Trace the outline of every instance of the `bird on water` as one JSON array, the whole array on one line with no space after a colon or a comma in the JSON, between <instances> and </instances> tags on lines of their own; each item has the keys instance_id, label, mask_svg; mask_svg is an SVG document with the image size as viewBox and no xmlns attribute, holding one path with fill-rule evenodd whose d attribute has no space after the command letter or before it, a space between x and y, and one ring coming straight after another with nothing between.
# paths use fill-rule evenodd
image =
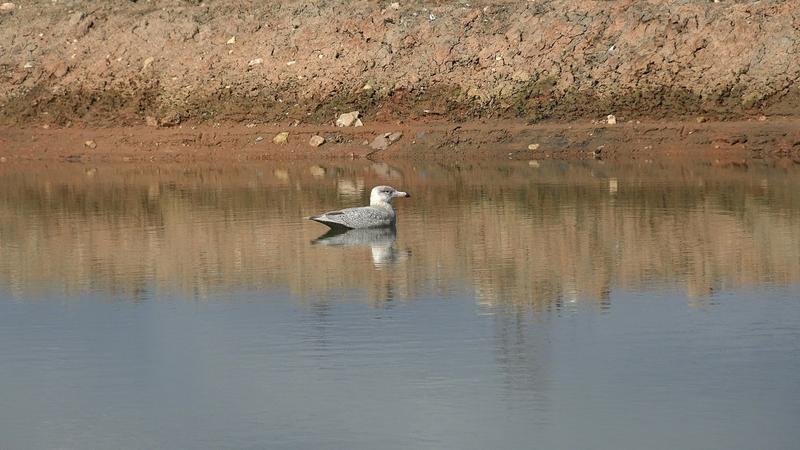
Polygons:
<instances>
[{"instance_id":1,"label":"bird on water","mask_svg":"<svg viewBox=\"0 0 800 450\"><path fill-rule=\"evenodd\" d=\"M369 228L392 227L396 224L396 214L391 203L394 198L403 197L411 197L408 193L397 190L389 186L377 186L372 189L370 197L370 206L349 208L324 213L320 215L308 217L308 219L324 224L334 230L360 229Z\"/></svg>"}]
</instances>

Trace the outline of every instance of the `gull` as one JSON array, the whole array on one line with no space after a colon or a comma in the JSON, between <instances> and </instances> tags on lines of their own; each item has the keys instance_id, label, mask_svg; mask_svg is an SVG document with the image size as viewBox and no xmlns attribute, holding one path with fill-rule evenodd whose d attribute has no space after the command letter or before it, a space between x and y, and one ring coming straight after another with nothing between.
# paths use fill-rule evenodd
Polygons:
<instances>
[{"instance_id":1,"label":"gull","mask_svg":"<svg viewBox=\"0 0 800 450\"><path fill-rule=\"evenodd\" d=\"M408 193L396 190L389 186L377 186L372 189L370 197L370 206L343 209L324 213L320 215L308 217L308 219L321 223L335 230L359 229L368 228L393 227L396 222L396 214L391 204L392 200L399 197L411 197Z\"/></svg>"}]
</instances>

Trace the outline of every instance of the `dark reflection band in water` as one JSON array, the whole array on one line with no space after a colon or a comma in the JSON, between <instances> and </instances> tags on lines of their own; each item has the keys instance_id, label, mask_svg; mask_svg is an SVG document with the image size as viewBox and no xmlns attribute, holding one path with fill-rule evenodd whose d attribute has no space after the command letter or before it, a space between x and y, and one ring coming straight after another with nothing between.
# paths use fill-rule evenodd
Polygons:
<instances>
[{"instance_id":1,"label":"dark reflection band in water","mask_svg":"<svg viewBox=\"0 0 800 450\"><path fill-rule=\"evenodd\" d=\"M545 309L558 308L573 302L608 306L611 291L651 289L654 285L681 289L699 303L717 291L765 283L784 285L800 281L800 180L796 170L769 167L721 168L690 164L514 163L447 166L357 162L314 165L269 164L225 167L77 166L0 165L0 286L21 299L45 290L106 292L133 299L172 294L204 299L211 293L258 289L285 289L299 298L342 296L374 302L413 298L427 292L471 291L485 305ZM373 185L390 184L416 195L398 206L398 229L321 236L325 228L301 219L315 211L364 204Z\"/></svg>"}]
</instances>

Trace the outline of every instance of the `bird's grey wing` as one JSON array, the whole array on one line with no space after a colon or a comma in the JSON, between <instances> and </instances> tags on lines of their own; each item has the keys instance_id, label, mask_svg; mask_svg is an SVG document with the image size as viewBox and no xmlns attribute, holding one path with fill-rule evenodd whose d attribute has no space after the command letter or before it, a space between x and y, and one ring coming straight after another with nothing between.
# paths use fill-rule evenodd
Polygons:
<instances>
[{"instance_id":1,"label":"bird's grey wing","mask_svg":"<svg viewBox=\"0 0 800 450\"><path fill-rule=\"evenodd\" d=\"M357 207L328 212L318 216L309 217L309 219L325 224L332 228L346 228L353 229L383 227L394 225L394 215L389 211L382 208L368 207Z\"/></svg>"},{"instance_id":2,"label":"bird's grey wing","mask_svg":"<svg viewBox=\"0 0 800 450\"><path fill-rule=\"evenodd\" d=\"M357 229L362 228L367 228L386 227L394 224L394 215L389 211L383 208L369 207L360 207L356 208L351 208L340 210L343 214L343 220L347 223L349 227Z\"/></svg>"}]
</instances>

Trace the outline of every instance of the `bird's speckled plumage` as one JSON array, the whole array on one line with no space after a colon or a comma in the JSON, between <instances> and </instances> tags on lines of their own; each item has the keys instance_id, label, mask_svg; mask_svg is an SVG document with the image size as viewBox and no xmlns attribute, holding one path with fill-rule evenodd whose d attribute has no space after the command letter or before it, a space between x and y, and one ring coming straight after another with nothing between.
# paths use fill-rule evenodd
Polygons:
<instances>
[{"instance_id":1,"label":"bird's speckled plumage","mask_svg":"<svg viewBox=\"0 0 800 450\"><path fill-rule=\"evenodd\" d=\"M333 229L354 229L388 227L394 226L396 222L396 214L391 204L393 198L411 196L405 192L400 192L389 186L378 186L372 189L370 199L370 206L344 209L330 212L307 218L328 226Z\"/></svg>"}]
</instances>

